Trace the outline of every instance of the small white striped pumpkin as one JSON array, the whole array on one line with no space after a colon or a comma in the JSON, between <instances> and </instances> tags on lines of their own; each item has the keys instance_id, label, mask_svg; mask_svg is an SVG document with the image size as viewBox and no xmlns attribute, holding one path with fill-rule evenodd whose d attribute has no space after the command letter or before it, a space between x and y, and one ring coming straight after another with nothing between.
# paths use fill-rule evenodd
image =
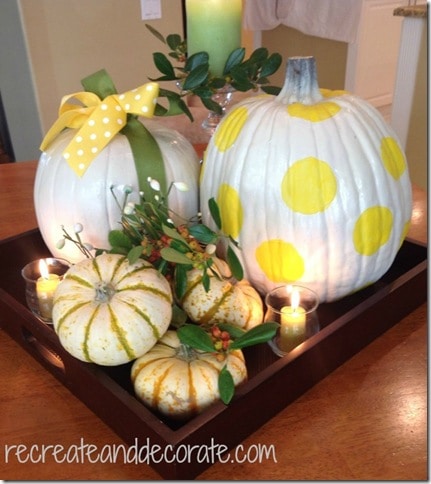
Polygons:
<instances>
[{"instance_id":1,"label":"small white striped pumpkin","mask_svg":"<svg viewBox=\"0 0 431 484\"><path fill-rule=\"evenodd\" d=\"M198 351L182 344L175 331L169 330L150 351L135 361L131 371L131 378L137 397L150 408L175 420L185 420L201 412L220 398L218 387L218 378L221 370L226 365L233 378L235 387L247 379L247 371L244 356L241 350L236 350L229 352L224 360L219 359L220 354Z\"/></svg>"},{"instance_id":2,"label":"small white striped pumpkin","mask_svg":"<svg viewBox=\"0 0 431 484\"><path fill-rule=\"evenodd\" d=\"M168 281L149 263L141 259L131 265L124 256L116 254L103 254L91 259L85 259L70 268L57 288L54 296L53 313L53 325L63 347L75 357L83 361L108 366L120 365L138 358L151 349L168 328L172 317L172 293Z\"/></svg>"},{"instance_id":3,"label":"small white striped pumpkin","mask_svg":"<svg viewBox=\"0 0 431 484\"><path fill-rule=\"evenodd\" d=\"M243 329L248 330L263 322L263 303L259 294L246 279L239 281L226 278L220 279L210 274L210 287L207 292L202 283L202 269L193 269L187 272L187 290L181 301L181 306L194 323L203 324L229 323ZM220 266L224 261L218 260L216 265Z\"/></svg>"}]
</instances>

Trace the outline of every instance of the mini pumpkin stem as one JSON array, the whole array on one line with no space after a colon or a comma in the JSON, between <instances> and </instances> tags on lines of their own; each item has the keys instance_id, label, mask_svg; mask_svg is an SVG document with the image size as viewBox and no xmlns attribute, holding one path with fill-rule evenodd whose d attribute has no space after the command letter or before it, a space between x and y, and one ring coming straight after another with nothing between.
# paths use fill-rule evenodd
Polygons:
<instances>
[{"instance_id":1,"label":"mini pumpkin stem","mask_svg":"<svg viewBox=\"0 0 431 484\"><path fill-rule=\"evenodd\" d=\"M305 57L290 57L287 62L286 75L285 82L282 89L276 98L276 100L284 104L291 104L297 102L309 105L319 102L323 97L319 89L317 78L316 62L314 57L309 56Z\"/></svg>"},{"instance_id":2,"label":"mini pumpkin stem","mask_svg":"<svg viewBox=\"0 0 431 484\"><path fill-rule=\"evenodd\" d=\"M101 284L95 288L96 292L95 299L97 302L102 303L109 302L113 296L116 292L115 288L110 284L105 284L103 283Z\"/></svg>"},{"instance_id":3,"label":"mini pumpkin stem","mask_svg":"<svg viewBox=\"0 0 431 484\"><path fill-rule=\"evenodd\" d=\"M188 362L192 361L196 359L196 351L190 346L186 344L182 343L181 343L176 350L176 357L185 361Z\"/></svg>"}]
</instances>

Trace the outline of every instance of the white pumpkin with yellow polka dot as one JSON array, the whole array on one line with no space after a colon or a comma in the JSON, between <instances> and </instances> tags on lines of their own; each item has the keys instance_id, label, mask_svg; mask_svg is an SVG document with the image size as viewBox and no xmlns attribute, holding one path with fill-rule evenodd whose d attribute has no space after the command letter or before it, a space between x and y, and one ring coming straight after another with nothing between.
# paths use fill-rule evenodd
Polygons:
<instances>
[{"instance_id":1,"label":"white pumpkin with yellow polka dot","mask_svg":"<svg viewBox=\"0 0 431 484\"><path fill-rule=\"evenodd\" d=\"M261 95L248 98L234 106L219 125L208 146L201 175L200 197L204 223L212 224L206 201L214 196L220 208L223 232L237 240L241 249L238 254L244 266L246 278L262 293L285 283L299 282L315 290L322 302L335 300L377 281L390 267L407 233L412 209L410 181L405 156L394 133L375 108L361 99L344 91L331 91L318 88L314 57L288 59L285 85L278 96Z\"/></svg>"}]
</instances>

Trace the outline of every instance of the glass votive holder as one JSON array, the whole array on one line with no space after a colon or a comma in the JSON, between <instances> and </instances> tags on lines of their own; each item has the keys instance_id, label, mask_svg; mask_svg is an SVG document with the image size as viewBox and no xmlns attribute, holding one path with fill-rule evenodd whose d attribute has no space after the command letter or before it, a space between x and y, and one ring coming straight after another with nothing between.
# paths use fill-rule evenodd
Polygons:
<instances>
[{"instance_id":1,"label":"glass votive holder","mask_svg":"<svg viewBox=\"0 0 431 484\"><path fill-rule=\"evenodd\" d=\"M29 263L22 269L21 274L25 281L25 295L27 304L29 308L38 318L47 323L52 322L52 310L54 293L63 276L71 266L67 260L55 258L43 258L45 259L36 260Z\"/></svg>"},{"instance_id":2,"label":"glass votive holder","mask_svg":"<svg viewBox=\"0 0 431 484\"><path fill-rule=\"evenodd\" d=\"M311 336L317 333L320 329L317 312L319 301L318 295L312 290L304 286L298 285L286 285L277 287L268 293L265 298L266 310L264 318L264 322L276 322L281 325L275 336L269 343L274 353L280 356L284 356Z\"/></svg>"}]
</instances>

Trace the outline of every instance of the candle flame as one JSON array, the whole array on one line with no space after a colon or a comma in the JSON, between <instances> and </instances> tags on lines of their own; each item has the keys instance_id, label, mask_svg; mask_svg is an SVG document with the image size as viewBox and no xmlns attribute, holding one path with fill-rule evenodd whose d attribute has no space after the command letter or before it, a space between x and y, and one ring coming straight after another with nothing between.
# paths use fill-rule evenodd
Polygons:
<instances>
[{"instance_id":1,"label":"candle flame","mask_svg":"<svg viewBox=\"0 0 431 484\"><path fill-rule=\"evenodd\" d=\"M291 306L293 311L295 311L298 309L300 302L300 296L299 291L294 289L292 292L291 297Z\"/></svg>"},{"instance_id":2,"label":"candle flame","mask_svg":"<svg viewBox=\"0 0 431 484\"><path fill-rule=\"evenodd\" d=\"M41 259L39 262L39 270L41 275L44 279L48 279L49 277L49 272L48 267L45 261L46 260Z\"/></svg>"}]
</instances>

